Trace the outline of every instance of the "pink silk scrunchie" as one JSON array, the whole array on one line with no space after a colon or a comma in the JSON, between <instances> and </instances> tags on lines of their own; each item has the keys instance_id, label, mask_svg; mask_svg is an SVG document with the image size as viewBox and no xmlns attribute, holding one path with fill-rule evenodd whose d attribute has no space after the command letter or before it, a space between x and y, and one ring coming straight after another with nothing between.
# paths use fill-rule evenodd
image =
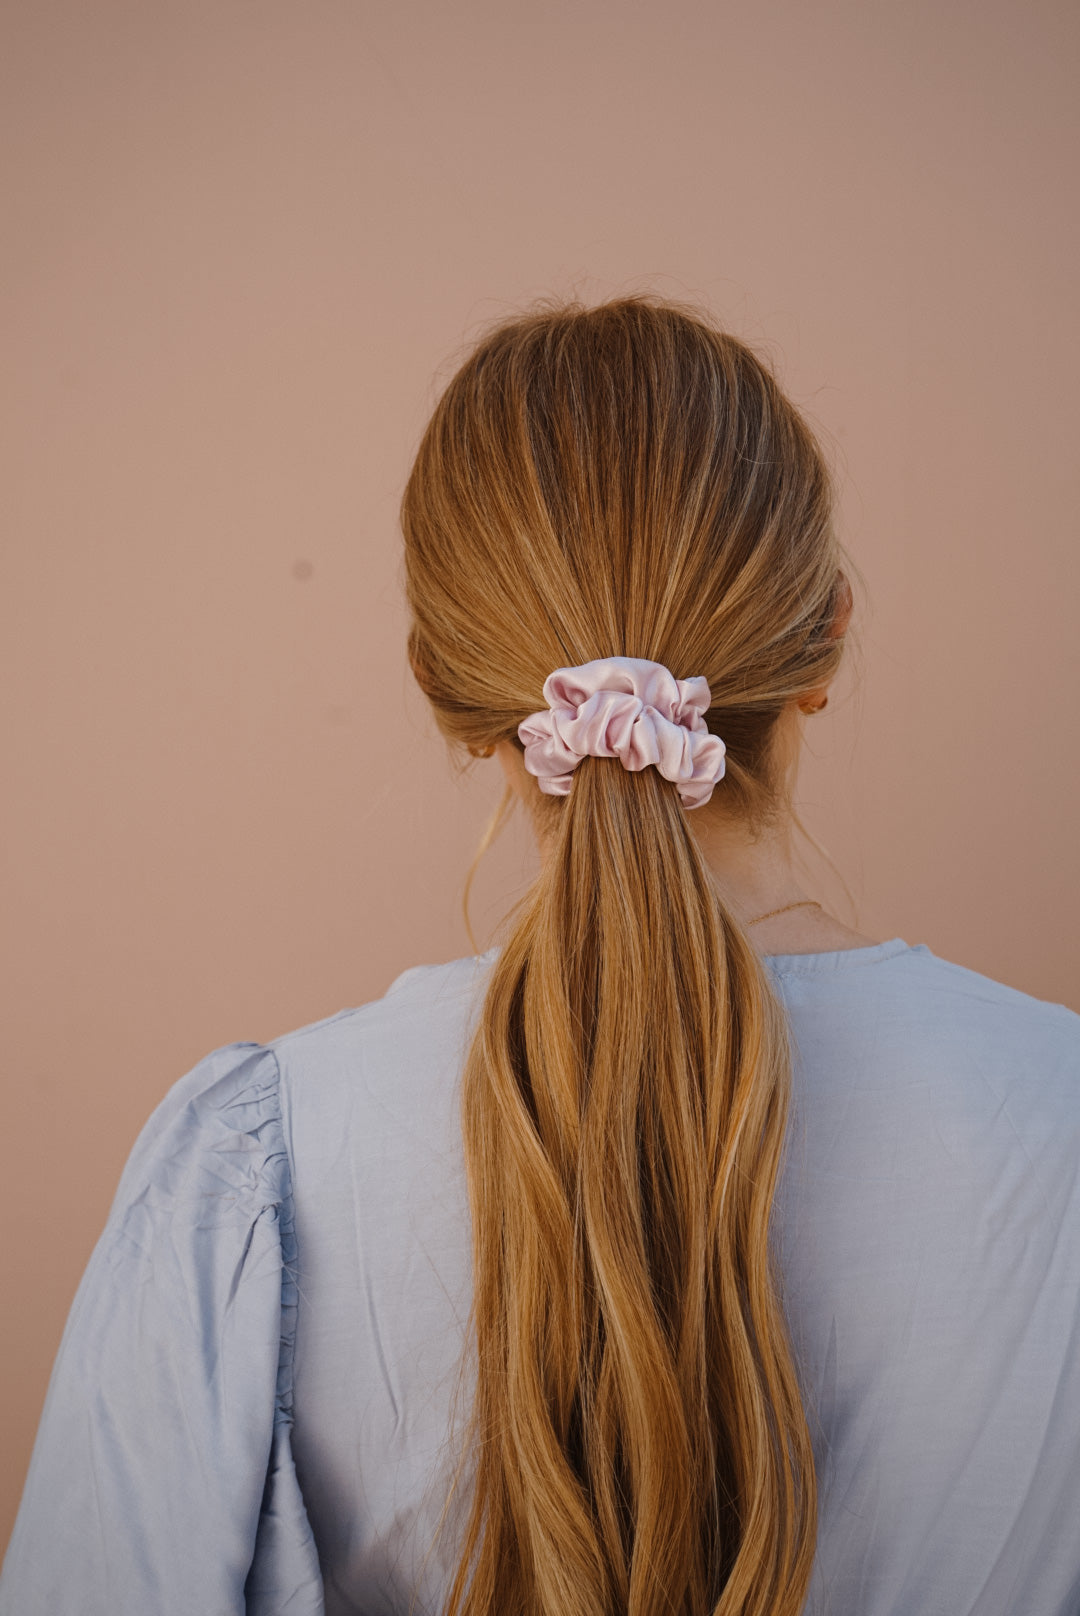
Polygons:
<instances>
[{"instance_id":1,"label":"pink silk scrunchie","mask_svg":"<svg viewBox=\"0 0 1080 1616\"><path fill-rule=\"evenodd\" d=\"M570 791L572 772L584 756L618 757L625 768L634 772L654 764L665 778L677 784L683 805L688 809L707 804L715 784L725 773L725 743L709 731L703 717L711 702L710 688L703 676L678 681L664 665L644 658L613 657L555 670L546 679L542 690L549 709L534 713L519 724L518 735L525 747L524 764L546 794L565 795Z\"/></svg>"}]
</instances>

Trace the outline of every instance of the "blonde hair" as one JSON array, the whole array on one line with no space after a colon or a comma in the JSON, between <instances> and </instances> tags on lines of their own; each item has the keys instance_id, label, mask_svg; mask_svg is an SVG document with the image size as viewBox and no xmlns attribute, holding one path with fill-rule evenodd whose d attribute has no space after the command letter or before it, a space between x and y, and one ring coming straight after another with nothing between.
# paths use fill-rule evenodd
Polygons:
<instances>
[{"instance_id":1,"label":"blonde hair","mask_svg":"<svg viewBox=\"0 0 1080 1616\"><path fill-rule=\"evenodd\" d=\"M769 1249L770 1212L785 1132L791 1062L785 1017L760 956L718 896L675 788L652 768L631 774L613 760L585 758L566 798L541 798L549 854L496 956L463 1076L463 1129L473 1230L473 1497L446 1616L735 1616L796 1616L804 1601L814 1555L816 1498L812 1451ZM777 803L773 729L781 710L834 675L842 650L832 627L846 586L832 525L829 475L812 434L765 364L740 342L682 307L633 297L594 307L542 307L489 333L446 387L423 437L403 500L411 665L447 739L475 750L515 737L553 668L617 654L657 660L680 678L703 674L713 691L707 722L727 743L727 776L717 789L732 813L760 822Z\"/></svg>"}]
</instances>

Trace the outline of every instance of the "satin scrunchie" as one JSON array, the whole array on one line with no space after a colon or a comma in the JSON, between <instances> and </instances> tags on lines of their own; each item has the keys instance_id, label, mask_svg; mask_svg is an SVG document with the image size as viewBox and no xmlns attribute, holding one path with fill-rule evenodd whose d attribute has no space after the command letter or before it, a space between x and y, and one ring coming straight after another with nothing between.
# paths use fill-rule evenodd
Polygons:
<instances>
[{"instance_id":1,"label":"satin scrunchie","mask_svg":"<svg viewBox=\"0 0 1080 1616\"><path fill-rule=\"evenodd\" d=\"M708 730L703 716L712 701L709 687L703 676L678 681L663 664L640 658L612 657L554 670L544 682L543 695L549 706L520 722L517 733L525 748L524 765L547 795L566 795L570 790L573 771L584 756L615 757L631 772L654 765L665 778L677 784L682 803L688 809L706 804L725 771L725 743Z\"/></svg>"}]
</instances>

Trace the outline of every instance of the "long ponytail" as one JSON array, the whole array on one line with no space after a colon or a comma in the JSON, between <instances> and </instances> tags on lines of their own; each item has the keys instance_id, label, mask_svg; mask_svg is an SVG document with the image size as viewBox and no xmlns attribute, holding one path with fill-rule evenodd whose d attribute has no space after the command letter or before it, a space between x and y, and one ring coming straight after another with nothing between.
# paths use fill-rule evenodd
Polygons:
<instances>
[{"instance_id":1,"label":"long ponytail","mask_svg":"<svg viewBox=\"0 0 1080 1616\"><path fill-rule=\"evenodd\" d=\"M473 1227L475 1388L469 1457L473 1496L446 1616L798 1616L815 1552L813 1455L771 1261L768 1226L786 1126L790 1065L786 1020L759 955L719 898L674 787L651 768L631 774L609 759L583 759L566 799L544 799L545 864L495 959L463 1079L463 1129ZM453 379L428 428L403 503L413 668L449 738L474 747L514 737L552 667L609 654L662 659L679 678L704 673L715 696L709 719L728 744L728 803L750 818L767 813L777 794L769 741L780 708L832 672L840 651L827 632L839 585L825 470L810 434L762 364L742 345L671 305L628 299L596 309L544 310L495 331Z\"/></svg>"}]
</instances>

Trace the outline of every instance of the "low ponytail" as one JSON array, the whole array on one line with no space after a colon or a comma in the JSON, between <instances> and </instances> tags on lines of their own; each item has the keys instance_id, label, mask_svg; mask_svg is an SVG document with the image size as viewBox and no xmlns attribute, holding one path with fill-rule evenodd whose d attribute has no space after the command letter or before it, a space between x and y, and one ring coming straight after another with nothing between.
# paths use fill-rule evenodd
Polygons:
<instances>
[{"instance_id":1,"label":"low ponytail","mask_svg":"<svg viewBox=\"0 0 1080 1616\"><path fill-rule=\"evenodd\" d=\"M785 1017L761 958L720 899L675 786L650 767L632 773L610 758L583 758L564 797L537 801L546 858L495 958L463 1078L463 1131L473 1231L475 1389L468 1456L472 1500L445 1616L799 1616L815 1551L813 1455L770 1258L769 1219L786 1126L791 1061ZM769 737L781 707L831 674L839 651L827 632L839 585L824 469L808 430L749 349L669 305L630 299L598 308L545 311L499 328L457 374L426 433L403 503L413 668L449 738L475 748L513 739L553 667L625 654L662 660L678 678L704 675L714 695L707 721L728 744L727 803L749 817L767 812L777 793Z\"/></svg>"},{"instance_id":2,"label":"low ponytail","mask_svg":"<svg viewBox=\"0 0 1080 1616\"><path fill-rule=\"evenodd\" d=\"M783 1136L789 1070L782 1017L755 952L722 909L673 788L652 769L636 774L588 758L578 769L545 870L494 965L480 1028L464 1076L465 1137L473 1220L479 1386L476 1406L477 1504L449 1612L753 1612L798 1612L813 1545L812 1461L768 1262L768 1218Z\"/></svg>"}]
</instances>

